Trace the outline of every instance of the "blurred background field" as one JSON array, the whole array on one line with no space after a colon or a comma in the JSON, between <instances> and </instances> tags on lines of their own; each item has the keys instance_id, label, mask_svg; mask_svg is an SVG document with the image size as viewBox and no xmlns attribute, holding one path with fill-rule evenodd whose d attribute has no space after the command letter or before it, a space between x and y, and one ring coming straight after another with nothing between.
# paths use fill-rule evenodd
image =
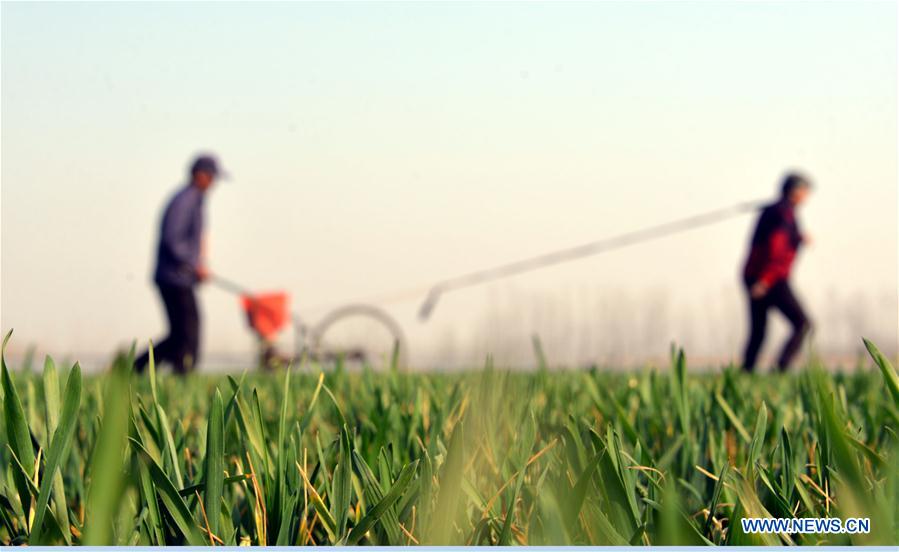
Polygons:
<instances>
[{"instance_id":1,"label":"blurred background field","mask_svg":"<svg viewBox=\"0 0 899 552\"><path fill-rule=\"evenodd\" d=\"M243 3L122 3L9 3L2 5L2 255L0 325L18 332L6 354L19 364L29 346L92 370L106 366L116 348L158 337L166 324L150 282L160 208L182 181L193 154L214 151L232 176L208 198L210 268L258 291L286 289L296 311L311 322L347 303L740 202L772 196L785 170L806 170L817 186L801 220L814 241L797 262L793 281L816 326L816 348L826 364L851 369L864 354L858 336L873 338L892 359L897 353L897 95L896 4L888 2L765 2ZM667 345L674 340L690 351L693 366L727 364L742 352L747 318L739 274L752 224L749 218L455 294L425 326L415 319L422 296L386 306L408 334L410 362L420 369L472 369L489 353L503 366L534 367L530 335L539 334L553 363L566 366L667 364ZM233 297L207 287L200 292L204 316L202 369L241 368L251 363L255 342ZM784 332L776 320L771 348Z\"/></svg>"}]
</instances>

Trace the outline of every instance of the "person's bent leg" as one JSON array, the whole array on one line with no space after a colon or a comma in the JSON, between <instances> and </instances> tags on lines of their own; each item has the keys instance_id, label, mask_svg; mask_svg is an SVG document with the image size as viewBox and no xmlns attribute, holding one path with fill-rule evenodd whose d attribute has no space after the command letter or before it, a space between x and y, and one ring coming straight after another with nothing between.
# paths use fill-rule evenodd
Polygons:
<instances>
[{"instance_id":1,"label":"person's bent leg","mask_svg":"<svg viewBox=\"0 0 899 552\"><path fill-rule=\"evenodd\" d=\"M743 370L749 372L753 371L757 361L757 357L766 333L767 317L767 309L768 307L766 298L755 299L750 298L749 302L750 320L750 335L746 346L743 363Z\"/></svg>"},{"instance_id":2,"label":"person's bent leg","mask_svg":"<svg viewBox=\"0 0 899 552\"><path fill-rule=\"evenodd\" d=\"M154 365L157 366L164 362L171 362L173 357L172 352L172 347L173 343L169 335L158 343L153 345L153 351ZM134 368L138 373L142 373L149 364L150 350L149 348L135 360Z\"/></svg>"},{"instance_id":3,"label":"person's bent leg","mask_svg":"<svg viewBox=\"0 0 899 552\"><path fill-rule=\"evenodd\" d=\"M157 356L157 362L167 361L171 363L175 372L183 372L183 364L185 355L186 311L186 294L190 289L178 286L161 286L160 291L164 298L166 306L166 311L169 321L170 333L162 345L162 354Z\"/></svg>"},{"instance_id":4,"label":"person's bent leg","mask_svg":"<svg viewBox=\"0 0 899 552\"><path fill-rule=\"evenodd\" d=\"M164 362L173 362L174 356L177 340L172 337L178 333L178 327L180 323L179 314L179 308L177 298L168 286L160 286L158 289L165 310L169 328L169 332L167 336L153 345L154 365L158 365ZM138 373L142 373L146 368L149 363L150 350L149 348L136 359L134 367Z\"/></svg>"},{"instance_id":5,"label":"person's bent leg","mask_svg":"<svg viewBox=\"0 0 899 552\"><path fill-rule=\"evenodd\" d=\"M792 327L792 333L784 345L778 361L778 366L781 371L786 371L800 348L805 337L809 332L811 328L810 322L797 298L796 298L787 282L782 282L777 287L773 300L773 305L780 310L789 321Z\"/></svg>"},{"instance_id":6,"label":"person's bent leg","mask_svg":"<svg viewBox=\"0 0 899 552\"><path fill-rule=\"evenodd\" d=\"M200 319L198 306L193 288L184 288L181 296L182 318L183 327L182 330L182 347L181 351L180 362L176 363L176 372L183 374L193 370L198 363L199 357Z\"/></svg>"}]
</instances>

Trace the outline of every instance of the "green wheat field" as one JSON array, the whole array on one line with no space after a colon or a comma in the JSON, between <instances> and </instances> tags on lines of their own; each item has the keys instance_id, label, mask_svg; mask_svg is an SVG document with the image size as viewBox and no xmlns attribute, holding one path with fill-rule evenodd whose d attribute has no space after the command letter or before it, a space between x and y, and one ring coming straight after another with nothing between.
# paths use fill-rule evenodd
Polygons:
<instances>
[{"instance_id":1,"label":"green wheat field","mask_svg":"<svg viewBox=\"0 0 899 552\"><path fill-rule=\"evenodd\" d=\"M350 371L338 363L325 366L305 364L277 372L177 377L152 370L133 376L130 358L122 355L104 375L83 376L78 366L57 366L47 358L42 371L3 366L0 426L0 544L240 545L415 544L529 545L596 544L899 544L899 378L887 359L869 342L870 365L851 373L828 373L811 365L787 375L745 375L731 367L707 373L688 373L683 351L673 351L670 368L623 373L592 370L509 372L490 365L454 374L401 372L394 367ZM748 535L740 532L740 517L867 517L872 531L865 535Z\"/></svg>"}]
</instances>

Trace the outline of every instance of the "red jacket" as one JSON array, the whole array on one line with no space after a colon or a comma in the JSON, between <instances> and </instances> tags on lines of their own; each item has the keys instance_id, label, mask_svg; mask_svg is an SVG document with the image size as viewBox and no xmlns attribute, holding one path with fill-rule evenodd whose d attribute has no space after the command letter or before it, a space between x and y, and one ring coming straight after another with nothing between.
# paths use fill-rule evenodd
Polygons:
<instances>
[{"instance_id":1,"label":"red jacket","mask_svg":"<svg viewBox=\"0 0 899 552\"><path fill-rule=\"evenodd\" d=\"M795 217L793 205L784 199L763 209L752 238L749 254L744 269L744 281L750 286L760 281L770 287L779 281L786 280L789 276L795 256L803 240Z\"/></svg>"}]
</instances>

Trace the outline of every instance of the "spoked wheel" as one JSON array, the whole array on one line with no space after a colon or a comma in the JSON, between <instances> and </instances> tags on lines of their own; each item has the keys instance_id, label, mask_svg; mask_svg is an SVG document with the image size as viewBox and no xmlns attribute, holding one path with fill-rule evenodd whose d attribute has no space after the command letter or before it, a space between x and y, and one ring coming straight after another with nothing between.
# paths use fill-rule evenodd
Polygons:
<instances>
[{"instance_id":1,"label":"spoked wheel","mask_svg":"<svg viewBox=\"0 0 899 552\"><path fill-rule=\"evenodd\" d=\"M397 364L400 369L406 369L407 347L405 337L399 324L385 311L375 306L364 304L352 304L338 309L331 312L309 330L307 343L309 356L320 361L328 361L342 358L347 362L375 366L389 365L392 360L395 347L398 355Z\"/></svg>"}]
</instances>

